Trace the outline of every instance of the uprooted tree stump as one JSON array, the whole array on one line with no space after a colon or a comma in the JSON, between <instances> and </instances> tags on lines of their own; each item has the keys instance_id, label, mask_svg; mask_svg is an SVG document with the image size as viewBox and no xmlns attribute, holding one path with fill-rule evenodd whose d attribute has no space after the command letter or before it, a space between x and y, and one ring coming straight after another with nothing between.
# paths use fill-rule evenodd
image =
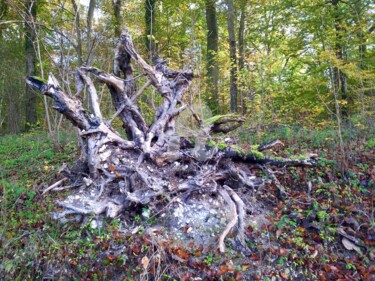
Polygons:
<instances>
[{"instance_id":1,"label":"uprooted tree stump","mask_svg":"<svg viewBox=\"0 0 375 281\"><path fill-rule=\"evenodd\" d=\"M315 161L311 159L298 160L265 158L261 151L268 149L281 142L277 141L246 151L231 143L230 140L214 141L209 135L217 133L226 133L237 128L244 122L243 118L236 116L216 116L203 122L192 109L192 113L205 136L204 141L187 137L179 137L176 131L176 118L187 106L182 99L194 76L192 70L176 71L168 69L165 62L159 59L155 60L156 64L152 68L134 49L131 37L128 32L124 31L115 50L114 73L110 74L93 67L82 66L76 70L76 96L70 96L63 92L55 78L51 75L48 81L43 81L35 77L27 77L27 83L55 101L54 108L66 117L80 132L82 154L70 169L66 168L62 173L66 177L44 190L62 190L75 187L75 191L63 201L57 202L63 211L53 214L55 218L63 222L75 220L80 221L89 216L113 218L119 216L125 219L128 211L137 207L147 207L157 214L169 208L171 212L180 212L180 216L188 216L185 209L181 207L192 201L205 203L190 210L201 212L203 207L207 212L213 204L226 216L219 228L216 239L220 251L225 252L224 240L232 229L236 234L236 244L244 250L246 249L244 234L246 207L239 191L245 189L254 189L272 181L278 188L281 194L285 192L272 171L272 166L283 166L314 165ZM153 123L148 125L136 101L150 85L163 97L160 107L156 110ZM116 113L110 120L103 120L96 90L89 73L108 87ZM137 90L131 60L138 64L148 80L142 87ZM110 124L117 117L121 119L127 139L122 138ZM90 113L83 108L80 95L86 86L90 102ZM248 165L261 169L270 179L256 177L249 171ZM70 184L62 186L66 181Z\"/></svg>"}]
</instances>

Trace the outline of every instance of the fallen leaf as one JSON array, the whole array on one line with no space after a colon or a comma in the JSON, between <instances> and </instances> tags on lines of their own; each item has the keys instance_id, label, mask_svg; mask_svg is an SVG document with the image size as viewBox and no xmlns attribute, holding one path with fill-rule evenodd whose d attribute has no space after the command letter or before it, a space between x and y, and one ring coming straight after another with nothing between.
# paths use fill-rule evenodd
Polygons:
<instances>
[{"instance_id":1,"label":"fallen leaf","mask_svg":"<svg viewBox=\"0 0 375 281\"><path fill-rule=\"evenodd\" d=\"M282 272L281 271L280 275L283 279L287 280L288 279L288 275L286 273Z\"/></svg>"},{"instance_id":2,"label":"fallen leaf","mask_svg":"<svg viewBox=\"0 0 375 281\"><path fill-rule=\"evenodd\" d=\"M203 249L203 245L201 245L197 248L199 249L194 250L194 254L196 257L200 257L202 253Z\"/></svg>"},{"instance_id":3,"label":"fallen leaf","mask_svg":"<svg viewBox=\"0 0 375 281\"><path fill-rule=\"evenodd\" d=\"M251 265L249 264L243 264L241 267L242 271L245 271L250 268Z\"/></svg>"},{"instance_id":4,"label":"fallen leaf","mask_svg":"<svg viewBox=\"0 0 375 281\"><path fill-rule=\"evenodd\" d=\"M218 275L221 276L223 275L228 271L228 267L224 266L220 266L218 271Z\"/></svg>"},{"instance_id":5,"label":"fallen leaf","mask_svg":"<svg viewBox=\"0 0 375 281\"><path fill-rule=\"evenodd\" d=\"M184 233L191 231L193 229L191 227L187 225L187 226L184 227L183 230Z\"/></svg>"},{"instance_id":6,"label":"fallen leaf","mask_svg":"<svg viewBox=\"0 0 375 281\"><path fill-rule=\"evenodd\" d=\"M150 261L148 257L146 256L145 256L141 259L141 263L144 269L146 270L148 268L149 262Z\"/></svg>"},{"instance_id":7,"label":"fallen leaf","mask_svg":"<svg viewBox=\"0 0 375 281\"><path fill-rule=\"evenodd\" d=\"M110 172L114 172L115 169L114 165L111 165L109 169Z\"/></svg>"},{"instance_id":8,"label":"fallen leaf","mask_svg":"<svg viewBox=\"0 0 375 281\"><path fill-rule=\"evenodd\" d=\"M311 258L315 259L318 254L318 252L316 249L315 251L311 256Z\"/></svg>"},{"instance_id":9,"label":"fallen leaf","mask_svg":"<svg viewBox=\"0 0 375 281\"><path fill-rule=\"evenodd\" d=\"M346 238L343 238L342 241L344 247L348 250L354 250L361 254L362 254L360 247L359 247L352 242Z\"/></svg>"},{"instance_id":10,"label":"fallen leaf","mask_svg":"<svg viewBox=\"0 0 375 281\"><path fill-rule=\"evenodd\" d=\"M288 250L284 248L280 248L280 254L282 255L286 255L288 252Z\"/></svg>"},{"instance_id":11,"label":"fallen leaf","mask_svg":"<svg viewBox=\"0 0 375 281\"><path fill-rule=\"evenodd\" d=\"M140 248L137 246L133 246L135 247L131 248L131 251L135 254L141 253L140 252Z\"/></svg>"},{"instance_id":12,"label":"fallen leaf","mask_svg":"<svg viewBox=\"0 0 375 281\"><path fill-rule=\"evenodd\" d=\"M175 260L179 262L184 263L186 262L186 260L178 256L179 255L172 254L171 257Z\"/></svg>"},{"instance_id":13,"label":"fallen leaf","mask_svg":"<svg viewBox=\"0 0 375 281\"><path fill-rule=\"evenodd\" d=\"M211 249L211 247L209 246L207 246L206 251L206 253L210 253Z\"/></svg>"},{"instance_id":14,"label":"fallen leaf","mask_svg":"<svg viewBox=\"0 0 375 281\"><path fill-rule=\"evenodd\" d=\"M334 272L338 272L340 270L335 266L331 265L330 267L330 271Z\"/></svg>"},{"instance_id":15,"label":"fallen leaf","mask_svg":"<svg viewBox=\"0 0 375 281\"><path fill-rule=\"evenodd\" d=\"M319 275L321 281L326 281L326 279L325 275L323 271L319 271L318 275Z\"/></svg>"},{"instance_id":16,"label":"fallen leaf","mask_svg":"<svg viewBox=\"0 0 375 281\"><path fill-rule=\"evenodd\" d=\"M140 227L138 226L134 228L131 233L132 234L134 235L135 234L138 232Z\"/></svg>"},{"instance_id":17,"label":"fallen leaf","mask_svg":"<svg viewBox=\"0 0 375 281\"><path fill-rule=\"evenodd\" d=\"M176 249L174 252L174 254L178 256L184 260L186 261L189 257L189 253L181 249Z\"/></svg>"}]
</instances>

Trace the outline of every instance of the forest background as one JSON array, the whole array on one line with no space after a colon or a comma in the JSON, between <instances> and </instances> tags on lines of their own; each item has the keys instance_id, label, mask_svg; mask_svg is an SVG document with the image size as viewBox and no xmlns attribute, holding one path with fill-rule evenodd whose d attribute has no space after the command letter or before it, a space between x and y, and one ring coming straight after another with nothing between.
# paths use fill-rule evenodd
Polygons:
<instances>
[{"instance_id":1,"label":"forest background","mask_svg":"<svg viewBox=\"0 0 375 281\"><path fill-rule=\"evenodd\" d=\"M95 276L87 270L77 269L77 260L91 259L83 255L65 256L54 249L55 242L64 245L70 240L77 249L92 250L82 238L82 228L70 235L48 219L49 237L37 238L45 224L43 217L53 208L50 199L41 204L39 194L44 183L54 182L53 174L58 171L62 161L68 162L77 151L74 128L52 109L52 102L25 85L25 77L31 75L47 79L50 72L54 74L63 90L73 96L76 91L74 84L75 68L83 64L94 66L107 72L113 72L113 51L122 29L126 28L132 34L135 48L151 63L156 56L166 61L169 69L191 68L196 76L184 101L205 120L213 115L233 113L247 118L244 125L231 135L246 147L279 138L287 145L286 154L318 153L321 159L317 174L296 173L294 177L283 179L285 186L292 181L310 182L308 178L323 178L324 184L334 182L333 187L321 184L325 189L316 194L316 202L324 205L328 197L341 199L340 204L355 206L366 214L357 221L368 224L359 236L368 242L370 258L374 255L373 245L374 213L373 201L375 130L374 121L375 99L375 4L370 0L299 0L198 0L194 1L172 0L23 0L1 0L0 7L0 145L2 184L2 263L0 268L9 276L42 276L46 271L46 257L65 261L74 271L73 276ZM366 278L371 270L355 264L371 263L354 255L349 259L342 257L347 276ZM148 122L152 121L152 113L161 100L153 90L149 87L139 101L139 105ZM338 258L333 259L328 251L324 261L313 261L315 276L331 276L327 273L338 274ZM114 114L107 88L98 84L101 108L106 120ZM331 217L320 220L325 225L336 221L337 216L353 219L353 209L337 208L323 210ZM187 109L179 123L180 133L195 134L194 121ZM141 70L135 67L136 84L139 89L146 81ZM292 231L293 225L283 221L282 231ZM281 206L287 206L290 200L275 206L275 211L286 212ZM284 247L280 256L281 270L286 261ZM256 274L263 277L273 275L267 270ZM204 260L205 269L211 268L213 261ZM101 266L112 265L112 261L107 257ZM30 248L25 257L20 254L26 246ZM59 229L64 235L54 236L54 229ZM99 237L100 243L107 243L109 238ZM44 246L37 244L38 239L46 239ZM297 242L289 243L293 249L298 249ZM85 94L82 102L89 106ZM330 236L321 238L332 243ZM276 229L273 239L279 239ZM285 271L279 271L277 275L282 277Z\"/></svg>"},{"instance_id":2,"label":"forest background","mask_svg":"<svg viewBox=\"0 0 375 281\"><path fill-rule=\"evenodd\" d=\"M291 125L306 128L335 128L348 125L360 128L366 125L373 116L374 108L375 51L374 44L375 37L374 8L372 1L250 1L158 1L154 0L138 1L2 1L0 7L1 64L2 68L0 90L0 124L2 132L17 133L37 124L46 129L53 135L62 126L44 99L25 86L24 77L32 75L44 78L51 72L59 79L67 92L74 93L73 78L74 68L82 64L92 65L111 72L114 38L119 36L121 28L125 27L132 33L135 46L150 60L156 55L168 61L170 67L180 68L189 65L197 75L189 97L191 104L200 104L200 111L208 110L215 114L233 112L246 116L250 128L275 124ZM152 107L151 95L146 95L142 100L142 108ZM102 104L109 103L108 95L101 93ZM111 113L108 105L106 115Z\"/></svg>"}]
</instances>

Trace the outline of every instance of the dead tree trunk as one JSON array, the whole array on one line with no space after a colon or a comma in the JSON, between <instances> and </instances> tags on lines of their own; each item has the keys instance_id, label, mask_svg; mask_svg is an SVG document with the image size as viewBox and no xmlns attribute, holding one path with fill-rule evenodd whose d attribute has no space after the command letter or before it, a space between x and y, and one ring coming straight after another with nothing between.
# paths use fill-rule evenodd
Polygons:
<instances>
[{"instance_id":1,"label":"dead tree trunk","mask_svg":"<svg viewBox=\"0 0 375 281\"><path fill-rule=\"evenodd\" d=\"M55 103L54 108L62 114L75 126L79 129L83 144L83 156L70 168L63 171L65 177L44 191L52 190L56 191L75 187L80 189L58 205L63 208L63 212L54 213L54 217L62 221L79 220L91 215L112 217L120 216L126 221L126 211L137 206L147 206L159 214L161 205L166 211L173 201L181 205L196 197L205 200L207 194L214 194L219 199L220 207L228 213L227 222L217 235L219 251L225 251L224 240L228 233L236 226L237 240L242 249L246 248L243 234L245 213L245 206L237 191L241 188L252 188L264 184L264 180L255 177L245 168L248 164L284 166L293 165L314 165L314 160L279 160L264 158L260 152L280 143L277 142L262 146L256 151L243 151L235 146L218 144L210 140L210 133L226 133L238 127L245 119L234 116L224 116L214 117L204 122L195 115L206 137L207 142L200 143L191 139L177 137L175 121L178 116L185 108L183 97L194 76L191 70L177 71L169 70L161 59L153 68L134 49L131 37L127 32L123 32L118 45L115 50L115 74L106 73L94 67L82 66L76 71L77 97L85 86L88 90L92 115L87 112L78 98L69 96L62 91L54 77L50 77L48 83L32 76L26 79L27 83L53 99ZM152 124L147 124L137 104L137 99L148 86L153 86L163 99ZM89 74L108 86L116 113L110 120L103 120L96 91ZM136 90L131 60L139 65L148 80L142 87ZM113 128L110 123L117 117L121 119L128 138L124 140ZM68 181L70 185L60 186ZM270 168L265 167L270 174Z\"/></svg>"}]
</instances>

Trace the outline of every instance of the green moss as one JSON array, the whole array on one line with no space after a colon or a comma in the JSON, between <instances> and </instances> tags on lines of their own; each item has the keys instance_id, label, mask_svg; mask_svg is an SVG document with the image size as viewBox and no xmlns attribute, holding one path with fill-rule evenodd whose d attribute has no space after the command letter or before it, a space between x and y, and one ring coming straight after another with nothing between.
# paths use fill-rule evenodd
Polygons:
<instances>
[{"instance_id":1,"label":"green moss","mask_svg":"<svg viewBox=\"0 0 375 281\"><path fill-rule=\"evenodd\" d=\"M215 141L211 140L208 140L206 144L207 144L207 146L211 147L215 147L217 145Z\"/></svg>"},{"instance_id":2,"label":"green moss","mask_svg":"<svg viewBox=\"0 0 375 281\"><path fill-rule=\"evenodd\" d=\"M252 145L251 148L252 151L258 151L259 145Z\"/></svg>"},{"instance_id":3,"label":"green moss","mask_svg":"<svg viewBox=\"0 0 375 281\"><path fill-rule=\"evenodd\" d=\"M256 150L252 150L247 153L252 155L257 159L264 159L265 157L263 153Z\"/></svg>"},{"instance_id":4,"label":"green moss","mask_svg":"<svg viewBox=\"0 0 375 281\"><path fill-rule=\"evenodd\" d=\"M204 124L206 125L210 125L214 124L214 123L219 121L223 118L228 117L239 118L240 116L238 115L229 114L225 115L217 115L212 117L205 120L204 119Z\"/></svg>"},{"instance_id":5,"label":"green moss","mask_svg":"<svg viewBox=\"0 0 375 281\"><path fill-rule=\"evenodd\" d=\"M237 145L231 145L231 148L235 150L236 152L240 153L244 153L244 150L240 147Z\"/></svg>"},{"instance_id":6,"label":"green moss","mask_svg":"<svg viewBox=\"0 0 375 281\"><path fill-rule=\"evenodd\" d=\"M226 148L227 148L228 145L224 142L223 141L219 143L218 142L218 147L221 151L222 150Z\"/></svg>"},{"instance_id":7,"label":"green moss","mask_svg":"<svg viewBox=\"0 0 375 281\"><path fill-rule=\"evenodd\" d=\"M303 160L307 158L303 155L299 154L300 155L292 155L291 154L290 159L295 160Z\"/></svg>"}]
</instances>

